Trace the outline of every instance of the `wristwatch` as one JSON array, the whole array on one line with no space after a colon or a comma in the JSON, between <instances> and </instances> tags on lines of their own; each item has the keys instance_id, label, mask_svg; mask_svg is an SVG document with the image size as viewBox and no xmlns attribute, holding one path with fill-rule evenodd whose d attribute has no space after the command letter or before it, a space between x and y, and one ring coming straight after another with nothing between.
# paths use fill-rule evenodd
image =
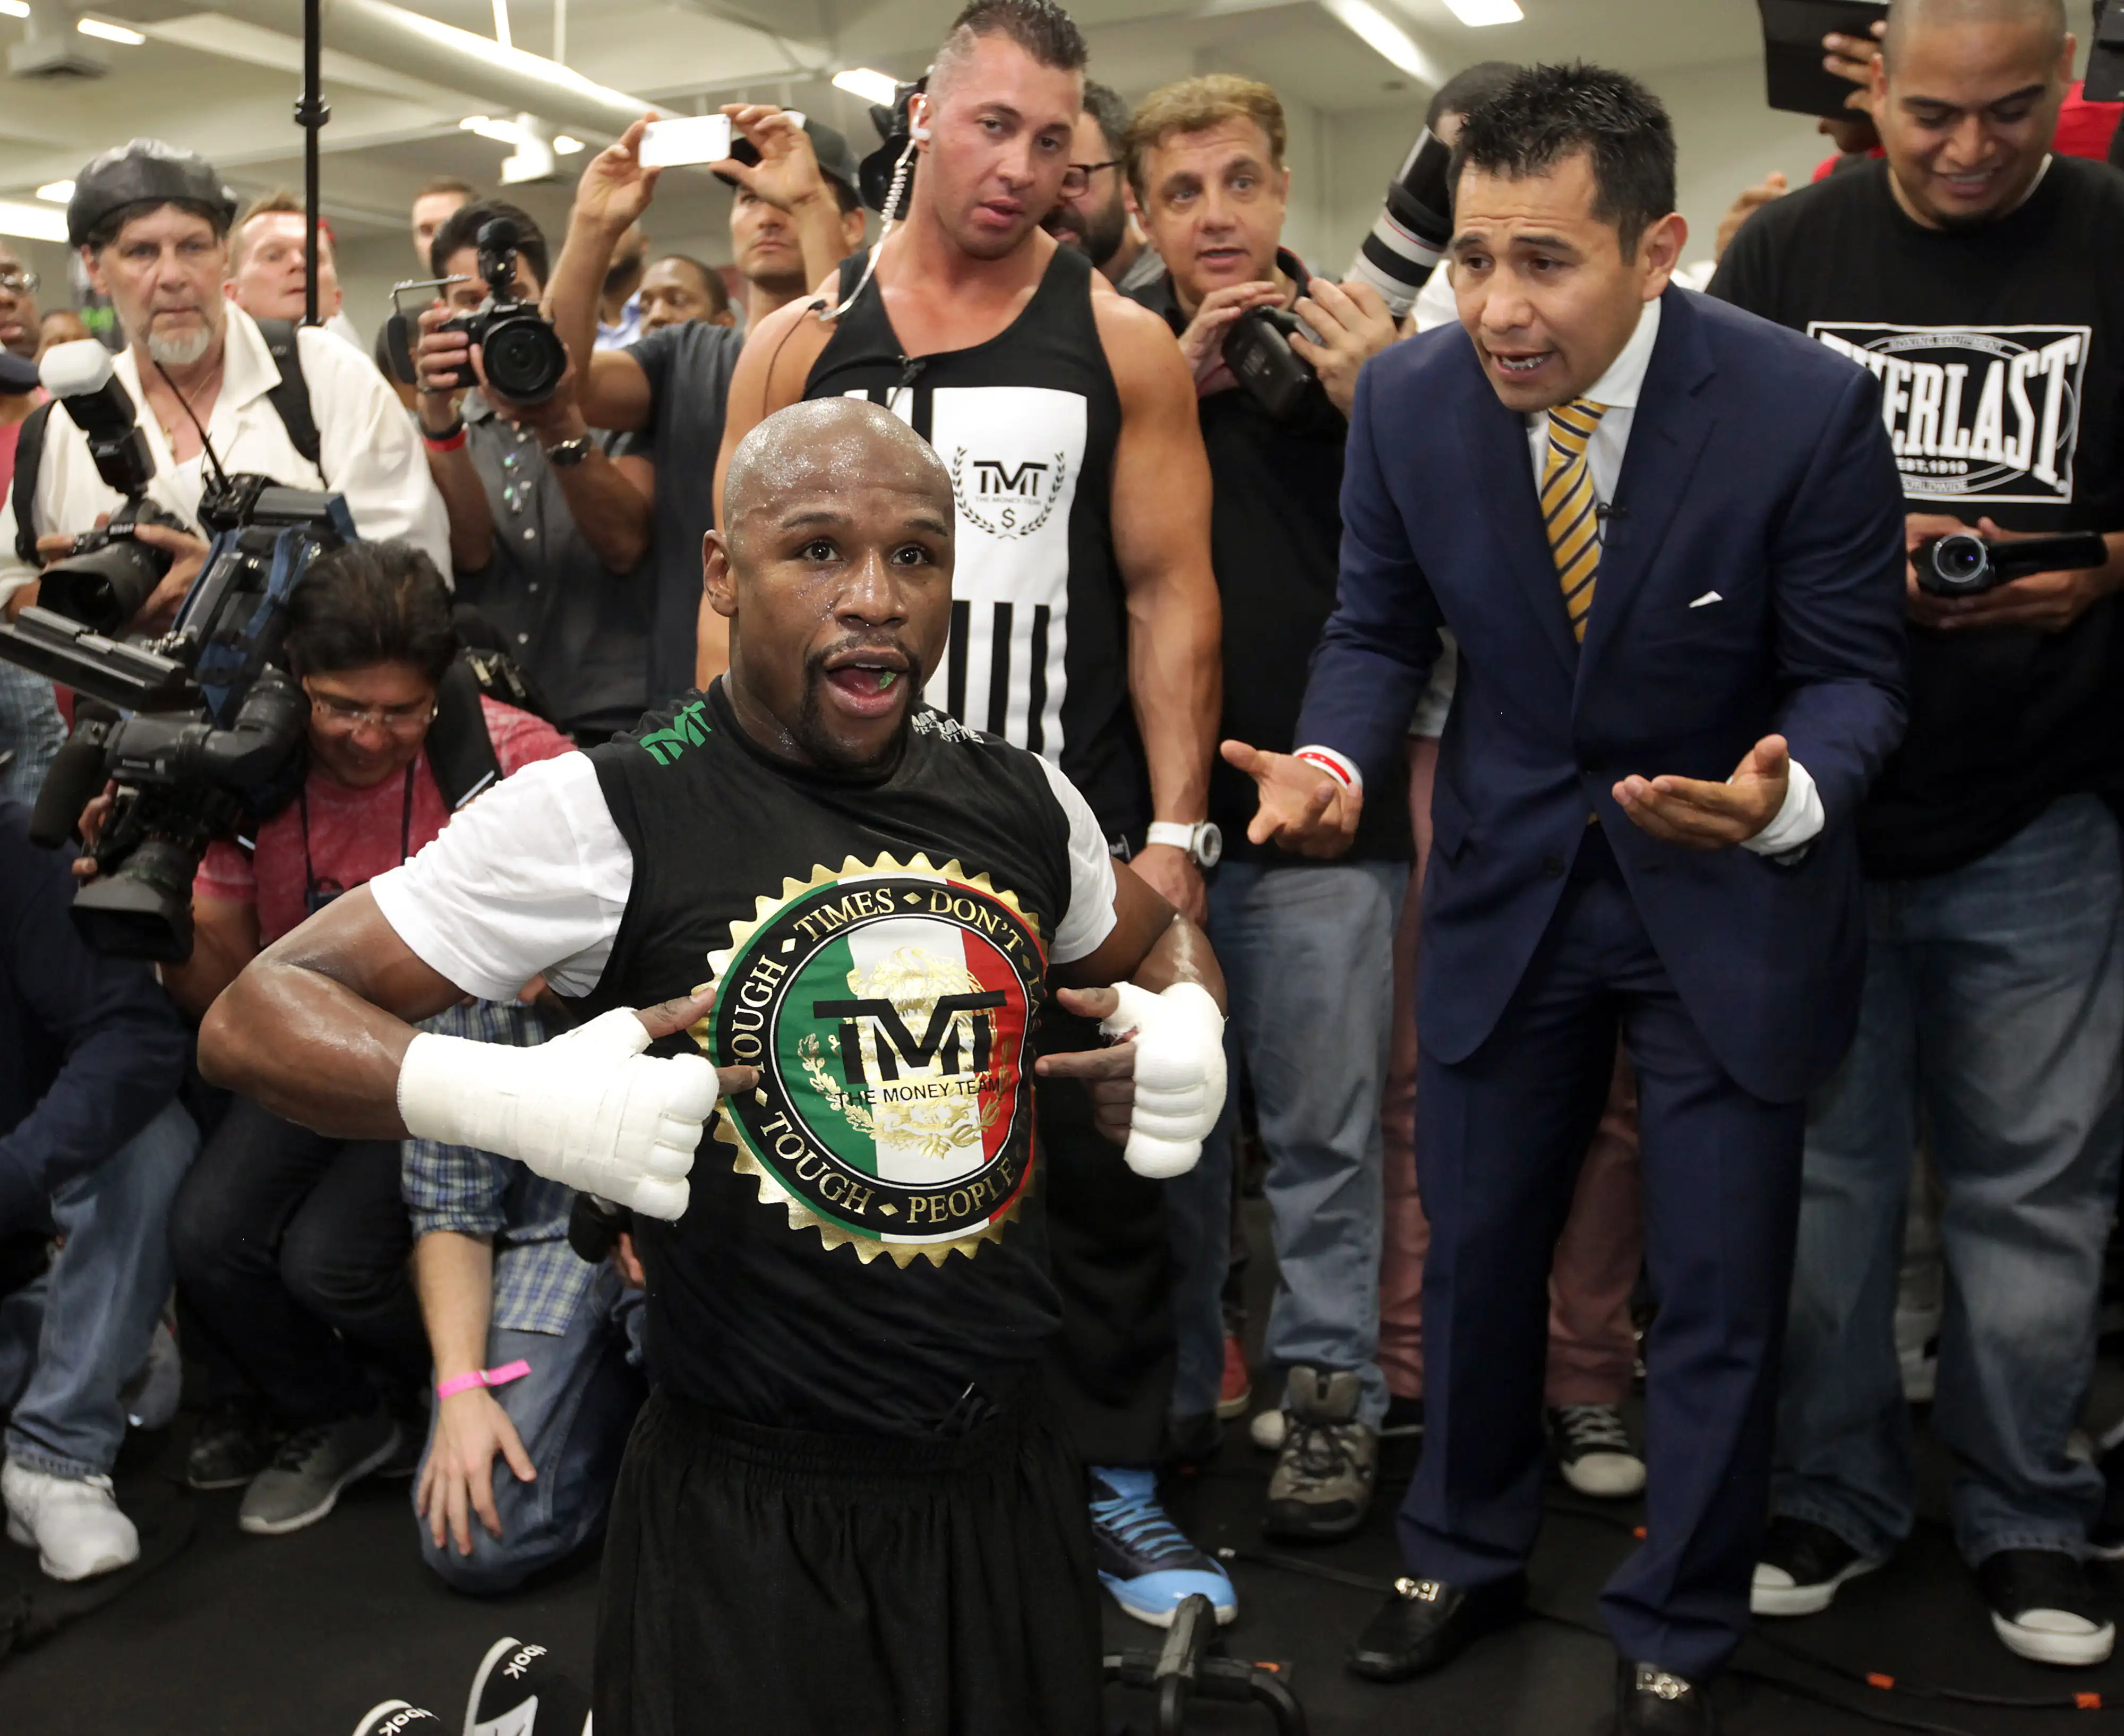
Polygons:
<instances>
[{"instance_id":1,"label":"wristwatch","mask_svg":"<svg viewBox=\"0 0 2124 1736\"><path fill-rule=\"evenodd\" d=\"M594 443L589 433L562 442L544 449L544 454L549 464L556 468L568 468L583 463L592 449Z\"/></svg>"},{"instance_id":2,"label":"wristwatch","mask_svg":"<svg viewBox=\"0 0 2124 1736\"><path fill-rule=\"evenodd\" d=\"M1146 844L1165 845L1182 849L1202 869L1215 868L1222 857L1223 842L1220 829L1213 822L1179 823L1153 821L1147 829Z\"/></svg>"}]
</instances>

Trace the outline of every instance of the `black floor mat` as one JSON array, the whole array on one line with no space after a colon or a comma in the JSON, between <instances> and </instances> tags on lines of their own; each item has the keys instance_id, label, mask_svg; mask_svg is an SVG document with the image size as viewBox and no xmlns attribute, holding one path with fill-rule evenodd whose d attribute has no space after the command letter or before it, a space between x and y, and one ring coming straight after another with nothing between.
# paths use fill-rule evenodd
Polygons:
<instances>
[{"instance_id":1,"label":"black floor mat","mask_svg":"<svg viewBox=\"0 0 2124 1736\"><path fill-rule=\"evenodd\" d=\"M68 1584L54 1581L41 1574L34 1549L12 1545L0 1551L0 1664L13 1654L45 1642L66 1626L103 1608L171 1563L192 1540L196 1523L196 1509L181 1493L158 1478L129 1479L124 1508L139 1531L141 1555L126 1569Z\"/></svg>"}]
</instances>

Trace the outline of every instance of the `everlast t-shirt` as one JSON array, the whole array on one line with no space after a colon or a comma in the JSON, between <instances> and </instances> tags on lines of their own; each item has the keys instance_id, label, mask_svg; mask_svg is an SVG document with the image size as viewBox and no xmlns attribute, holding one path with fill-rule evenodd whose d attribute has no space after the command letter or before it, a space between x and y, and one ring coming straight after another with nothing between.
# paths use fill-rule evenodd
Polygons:
<instances>
[{"instance_id":1,"label":"everlast t-shirt","mask_svg":"<svg viewBox=\"0 0 2124 1736\"><path fill-rule=\"evenodd\" d=\"M778 1427L914 1437L948 1430L1008 1397L1060 1319L1038 1220L1031 1062L1050 967L1091 953L1112 926L1113 874L1097 826L1080 795L1041 760L923 709L889 771L864 777L803 772L767 755L736 727L719 684L609 744L485 797L376 895L385 917L419 956L468 992L524 980L531 960L590 1014L655 1004L717 983L717 1009L692 1039L718 1064L761 1067L760 1089L722 1106L696 1155L688 1208L675 1225L638 1218L636 1242L649 1277L647 1356L655 1381L715 1411Z\"/></svg>"},{"instance_id":2,"label":"everlast t-shirt","mask_svg":"<svg viewBox=\"0 0 2124 1736\"><path fill-rule=\"evenodd\" d=\"M1911 510L2024 531L2124 530L2124 276L2109 263L2124 256L2124 180L2105 165L2058 157L2021 208L1999 222L1968 232L1933 231L1911 221L1896 202L1885 162L1839 174L1765 207L1737 234L1710 293L1812 336L1874 372ZM2124 789L2124 698L2118 679L2118 605L2100 601L2060 634L2016 628L1938 631L1912 624L1909 729L1862 813L1859 834L1867 873L1875 878L1920 877L1963 867L2006 842L2063 793Z\"/></svg>"}]
</instances>

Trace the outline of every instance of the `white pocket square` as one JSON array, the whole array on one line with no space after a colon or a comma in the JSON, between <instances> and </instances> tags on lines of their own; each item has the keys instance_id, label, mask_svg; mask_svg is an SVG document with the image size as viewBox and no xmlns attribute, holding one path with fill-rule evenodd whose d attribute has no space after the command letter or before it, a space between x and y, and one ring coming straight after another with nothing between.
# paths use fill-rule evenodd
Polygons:
<instances>
[{"instance_id":1,"label":"white pocket square","mask_svg":"<svg viewBox=\"0 0 2124 1736\"><path fill-rule=\"evenodd\" d=\"M1720 593L1713 590L1704 593L1687 605L1690 609L1696 609L1723 601Z\"/></svg>"}]
</instances>

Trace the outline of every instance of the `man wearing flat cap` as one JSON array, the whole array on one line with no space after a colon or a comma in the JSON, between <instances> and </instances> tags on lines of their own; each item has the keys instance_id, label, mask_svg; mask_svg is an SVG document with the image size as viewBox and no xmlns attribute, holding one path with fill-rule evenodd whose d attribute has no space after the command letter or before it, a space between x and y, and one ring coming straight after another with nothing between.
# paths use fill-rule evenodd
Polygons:
<instances>
[{"instance_id":1,"label":"man wearing flat cap","mask_svg":"<svg viewBox=\"0 0 2124 1736\"><path fill-rule=\"evenodd\" d=\"M95 158L79 172L68 209L68 242L80 252L94 288L110 296L128 346L115 359L114 371L134 402L157 470L147 492L158 506L195 528L202 488L214 473L204 446L228 473L262 473L284 485L341 493L364 539L407 539L449 571L447 520L411 424L368 357L323 331L255 319L223 296L236 197L207 161L157 140L139 139ZM11 609L32 600L39 569L123 501L98 475L83 434L56 405L40 407L19 440L15 477L0 518L0 603ZM193 531L144 525L138 534L174 556L170 572L139 625L164 626L203 562L207 543Z\"/></svg>"}]
</instances>

